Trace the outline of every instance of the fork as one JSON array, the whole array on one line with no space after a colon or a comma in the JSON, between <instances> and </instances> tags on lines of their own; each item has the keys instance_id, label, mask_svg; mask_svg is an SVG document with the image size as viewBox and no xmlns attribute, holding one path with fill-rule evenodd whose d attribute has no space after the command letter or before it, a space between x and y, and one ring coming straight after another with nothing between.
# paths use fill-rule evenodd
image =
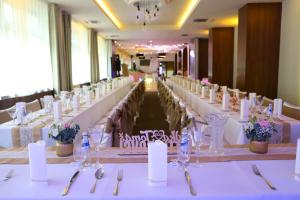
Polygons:
<instances>
[{"instance_id":1,"label":"fork","mask_svg":"<svg viewBox=\"0 0 300 200\"><path fill-rule=\"evenodd\" d=\"M12 177L14 170L13 169L9 170L9 172L7 174L1 181L7 181L8 180Z\"/></svg>"},{"instance_id":2,"label":"fork","mask_svg":"<svg viewBox=\"0 0 300 200\"><path fill-rule=\"evenodd\" d=\"M121 182L123 178L123 171L124 170L120 169L118 171L117 179L117 183L115 189L113 193L114 196L117 196L118 194L119 186L119 182Z\"/></svg>"},{"instance_id":3,"label":"fork","mask_svg":"<svg viewBox=\"0 0 300 200\"><path fill-rule=\"evenodd\" d=\"M252 169L255 175L260 176L270 188L270 189L274 190L278 190L272 185L272 183L263 176L259 170L256 165L252 165Z\"/></svg>"}]
</instances>

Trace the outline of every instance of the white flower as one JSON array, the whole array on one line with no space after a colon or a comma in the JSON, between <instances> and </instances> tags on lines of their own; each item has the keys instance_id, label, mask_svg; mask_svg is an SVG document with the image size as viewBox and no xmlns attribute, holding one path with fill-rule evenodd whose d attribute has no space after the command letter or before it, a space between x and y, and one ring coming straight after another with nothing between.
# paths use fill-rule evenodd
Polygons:
<instances>
[{"instance_id":1,"label":"white flower","mask_svg":"<svg viewBox=\"0 0 300 200\"><path fill-rule=\"evenodd\" d=\"M59 133L58 129L53 129L52 132L52 136L55 137L59 134Z\"/></svg>"}]
</instances>

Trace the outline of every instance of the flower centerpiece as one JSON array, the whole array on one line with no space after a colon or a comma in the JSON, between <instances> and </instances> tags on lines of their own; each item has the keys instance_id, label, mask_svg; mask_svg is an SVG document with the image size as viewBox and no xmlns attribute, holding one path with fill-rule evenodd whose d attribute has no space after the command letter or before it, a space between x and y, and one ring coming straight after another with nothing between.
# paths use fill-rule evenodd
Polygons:
<instances>
[{"instance_id":1,"label":"flower centerpiece","mask_svg":"<svg viewBox=\"0 0 300 200\"><path fill-rule=\"evenodd\" d=\"M277 133L274 122L273 122L268 118L259 118L256 116L251 116L248 123L244 129L246 136L250 141L250 151L254 152L255 153L267 153L268 149L268 141L271 137L273 133Z\"/></svg>"},{"instance_id":2,"label":"flower centerpiece","mask_svg":"<svg viewBox=\"0 0 300 200\"><path fill-rule=\"evenodd\" d=\"M68 123L53 123L50 128L49 133L49 138L56 140L56 154L63 157L72 155L73 151L73 139L74 141L76 135L79 131L80 130L80 126L78 124Z\"/></svg>"}]
</instances>

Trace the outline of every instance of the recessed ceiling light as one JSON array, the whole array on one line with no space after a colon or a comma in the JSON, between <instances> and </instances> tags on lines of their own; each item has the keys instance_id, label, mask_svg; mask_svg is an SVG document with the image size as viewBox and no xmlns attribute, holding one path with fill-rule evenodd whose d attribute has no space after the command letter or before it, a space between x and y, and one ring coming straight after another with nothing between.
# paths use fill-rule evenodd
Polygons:
<instances>
[{"instance_id":1,"label":"recessed ceiling light","mask_svg":"<svg viewBox=\"0 0 300 200\"><path fill-rule=\"evenodd\" d=\"M206 18L197 18L193 20L193 22L198 23L202 22L206 22L209 20Z\"/></svg>"},{"instance_id":2,"label":"recessed ceiling light","mask_svg":"<svg viewBox=\"0 0 300 200\"><path fill-rule=\"evenodd\" d=\"M188 34L181 34L182 37L184 37L188 36Z\"/></svg>"}]
</instances>

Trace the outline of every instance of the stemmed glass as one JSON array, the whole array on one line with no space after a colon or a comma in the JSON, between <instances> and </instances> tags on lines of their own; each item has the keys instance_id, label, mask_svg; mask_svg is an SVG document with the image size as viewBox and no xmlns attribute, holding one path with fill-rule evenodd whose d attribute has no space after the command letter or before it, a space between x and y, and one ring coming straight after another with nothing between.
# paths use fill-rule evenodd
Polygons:
<instances>
[{"instance_id":1,"label":"stemmed glass","mask_svg":"<svg viewBox=\"0 0 300 200\"><path fill-rule=\"evenodd\" d=\"M15 120L17 116L16 109L10 109L7 111L9 115L13 121L13 124L15 124Z\"/></svg>"},{"instance_id":2,"label":"stemmed glass","mask_svg":"<svg viewBox=\"0 0 300 200\"><path fill-rule=\"evenodd\" d=\"M82 169L84 168L83 164L85 159L81 148L82 148L82 133L81 135L80 133L76 135L74 141L73 140L74 145L73 150L73 158L74 160L73 165L74 165L76 169Z\"/></svg>"},{"instance_id":3,"label":"stemmed glass","mask_svg":"<svg viewBox=\"0 0 300 200\"><path fill-rule=\"evenodd\" d=\"M100 163L99 159L99 155L98 151L99 152L101 148L101 144L103 137L103 128L98 129L96 128L94 129L89 129L89 134L91 138L92 143L94 144L95 148L96 163L92 165L94 166L92 167L98 168L96 169L101 168L104 166Z\"/></svg>"}]
</instances>

